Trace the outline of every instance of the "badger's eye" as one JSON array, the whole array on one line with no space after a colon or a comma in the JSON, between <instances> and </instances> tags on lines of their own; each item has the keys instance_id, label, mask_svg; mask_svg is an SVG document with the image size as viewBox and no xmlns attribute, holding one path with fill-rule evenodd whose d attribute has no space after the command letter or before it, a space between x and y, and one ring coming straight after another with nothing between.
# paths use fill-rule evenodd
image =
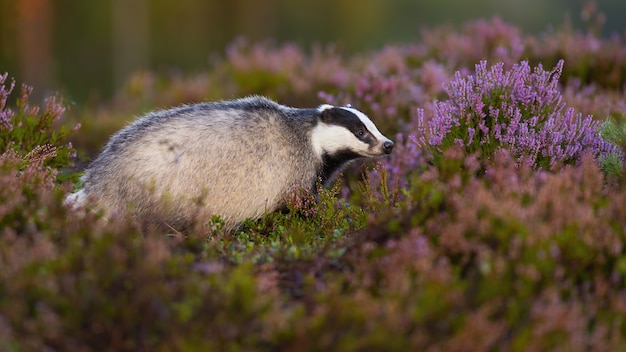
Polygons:
<instances>
[{"instance_id":1,"label":"badger's eye","mask_svg":"<svg viewBox=\"0 0 626 352\"><path fill-rule=\"evenodd\" d=\"M357 136L361 137L364 136L365 133L363 129L359 129L357 132Z\"/></svg>"}]
</instances>

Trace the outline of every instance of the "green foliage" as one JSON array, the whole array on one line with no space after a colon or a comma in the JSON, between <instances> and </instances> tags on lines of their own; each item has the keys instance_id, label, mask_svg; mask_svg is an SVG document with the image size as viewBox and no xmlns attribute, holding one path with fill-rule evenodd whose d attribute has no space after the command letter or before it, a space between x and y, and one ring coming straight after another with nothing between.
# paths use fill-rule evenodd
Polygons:
<instances>
[{"instance_id":1,"label":"green foliage","mask_svg":"<svg viewBox=\"0 0 626 352\"><path fill-rule=\"evenodd\" d=\"M270 263L283 260L310 260L318 256L339 257L345 249L342 245L351 235L365 226L365 214L361 208L347 203L337 198L340 188L340 182L330 189L319 188L315 193L301 189L294 190L292 199L287 205L286 211L269 214L256 221L248 220L232 233L225 233L217 226L218 230L212 232L209 241L217 247L217 255L222 256L225 260L235 263L251 262L257 264ZM210 226L214 228L219 219L213 219Z\"/></svg>"},{"instance_id":2,"label":"green foliage","mask_svg":"<svg viewBox=\"0 0 626 352\"><path fill-rule=\"evenodd\" d=\"M626 122L623 117L621 123L613 119L607 119L600 124L600 131L602 138L612 144L621 146L621 153L617 152L612 153L605 156L600 159L600 165L607 175L612 176L618 176L622 174L624 170L624 155L626 155Z\"/></svg>"}]
</instances>

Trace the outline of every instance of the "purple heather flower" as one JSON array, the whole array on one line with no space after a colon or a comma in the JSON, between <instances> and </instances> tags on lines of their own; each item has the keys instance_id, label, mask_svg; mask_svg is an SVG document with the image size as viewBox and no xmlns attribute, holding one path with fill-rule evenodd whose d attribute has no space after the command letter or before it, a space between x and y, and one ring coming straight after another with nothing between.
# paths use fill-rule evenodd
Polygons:
<instances>
[{"instance_id":1,"label":"purple heather flower","mask_svg":"<svg viewBox=\"0 0 626 352\"><path fill-rule=\"evenodd\" d=\"M15 86L15 82L13 79L8 89L5 85L6 80L8 76L8 72L4 72L6 73L0 75L0 129L12 131L13 127L12 119L14 112L10 109L6 108L6 103L10 94L13 90Z\"/></svg>"},{"instance_id":2,"label":"purple heather flower","mask_svg":"<svg viewBox=\"0 0 626 352\"><path fill-rule=\"evenodd\" d=\"M536 167L552 168L561 163L569 164L579 162L586 151L599 158L618 152L618 148L603 140L597 128L597 122L590 116L585 117L571 109L566 109L558 85L564 63L561 59L552 71L545 71L540 64L533 70L525 60L505 72L503 62L488 67L485 60L475 66L475 74L464 76L457 72L453 81L443 87L448 96L448 100L435 102L434 116L429 121L426 129L423 116L418 116L418 141L429 146L437 153L453 145L461 146L468 153L480 152L488 160L499 147L509 149L519 162L530 162Z\"/></svg>"},{"instance_id":3,"label":"purple heather flower","mask_svg":"<svg viewBox=\"0 0 626 352\"><path fill-rule=\"evenodd\" d=\"M387 174L387 180L390 190L395 188L404 189L408 187L407 179L407 175L426 163L422 149L416 141L415 136L411 134L407 137L401 133L397 133L394 139L396 146L394 152L386 158L380 160L381 167L384 168ZM378 173L375 169L370 175L370 179L377 185L380 181Z\"/></svg>"}]
</instances>

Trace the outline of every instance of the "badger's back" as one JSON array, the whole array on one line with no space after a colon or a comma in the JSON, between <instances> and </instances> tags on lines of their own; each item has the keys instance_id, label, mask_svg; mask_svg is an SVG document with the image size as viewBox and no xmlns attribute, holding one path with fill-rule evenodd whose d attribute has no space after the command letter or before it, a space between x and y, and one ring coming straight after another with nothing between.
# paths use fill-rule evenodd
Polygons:
<instances>
[{"instance_id":1,"label":"badger's back","mask_svg":"<svg viewBox=\"0 0 626 352\"><path fill-rule=\"evenodd\" d=\"M261 98L249 98L230 102L198 104L150 114L114 135L101 154L92 164L84 176L84 193L95 200L108 213L118 212L138 215L176 227L189 226L196 217L217 214L230 226L249 218L256 218L279 207L294 187L313 185L321 163L311 149L309 132L315 122L314 109L291 109Z\"/></svg>"}]
</instances>

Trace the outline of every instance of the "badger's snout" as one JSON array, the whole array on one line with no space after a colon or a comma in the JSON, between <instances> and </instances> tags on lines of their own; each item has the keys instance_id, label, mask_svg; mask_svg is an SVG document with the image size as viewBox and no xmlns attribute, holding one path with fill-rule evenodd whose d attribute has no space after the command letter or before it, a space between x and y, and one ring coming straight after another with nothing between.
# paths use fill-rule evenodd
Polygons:
<instances>
[{"instance_id":1,"label":"badger's snout","mask_svg":"<svg viewBox=\"0 0 626 352\"><path fill-rule=\"evenodd\" d=\"M394 143L392 141L388 140L383 143L382 147L385 154L390 154L392 151L394 147Z\"/></svg>"}]
</instances>

